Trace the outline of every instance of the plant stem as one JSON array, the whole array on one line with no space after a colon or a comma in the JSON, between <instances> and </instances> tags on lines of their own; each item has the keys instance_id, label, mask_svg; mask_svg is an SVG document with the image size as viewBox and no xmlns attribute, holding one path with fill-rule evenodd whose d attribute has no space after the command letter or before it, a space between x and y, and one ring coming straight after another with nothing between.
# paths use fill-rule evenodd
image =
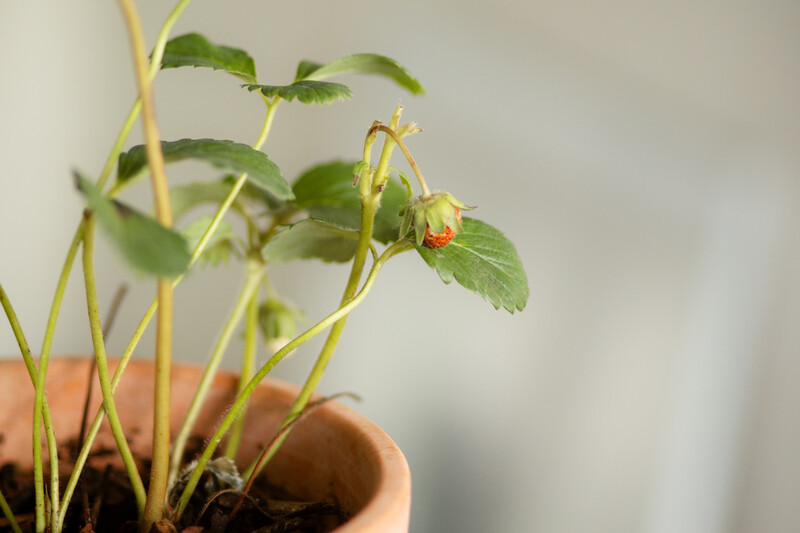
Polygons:
<instances>
[{"instance_id":1,"label":"plant stem","mask_svg":"<svg viewBox=\"0 0 800 533\"><path fill-rule=\"evenodd\" d=\"M265 143L271 130L277 108L282 100L280 96L275 96L272 101L270 101L262 95L262 99L267 107L267 112L259 136L253 146L254 150L260 150Z\"/></svg>"},{"instance_id":2,"label":"plant stem","mask_svg":"<svg viewBox=\"0 0 800 533\"><path fill-rule=\"evenodd\" d=\"M104 417L104 411L101 407L96 414L77 459L71 475L64 492L64 503L57 522L62 526L66 515L66 510L88 456L90 450ZM234 201L247 179L247 173L241 173L225 200L216 213L203 236L193 250L190 262L190 269L201 256L214 232ZM158 308L158 297L151 302L139 323L125 351L121 357L112 380L112 391L115 390L135 349ZM140 110L141 100L137 99L118 138L116 145L109 158L104 175L109 174L125 140ZM174 19L187 4L189 0L180 0L171 16L162 28L153 55L154 59L162 57L165 41ZM272 102L266 102L268 108L262 128L254 148L260 149L268 137L280 99L276 97ZM76 247L82 238L83 220L74 241ZM151 80L157 70L157 61L151 64L150 72ZM184 276L180 276L171 283L173 288L179 284ZM74 259L75 251L70 255ZM64 267L67 273L69 268Z\"/></svg>"},{"instance_id":3,"label":"plant stem","mask_svg":"<svg viewBox=\"0 0 800 533\"><path fill-rule=\"evenodd\" d=\"M29 345L19 323L17 316L6 293L0 283L0 305L2 305L14 334L34 388L38 388L38 379L37 370L30 351ZM55 434L48 403L46 397L43 400L43 419L51 468L56 470L55 474L51 473L51 493L56 496L51 498L51 515L54 520L58 513L59 498L58 494L59 486L57 444Z\"/></svg>"},{"instance_id":4,"label":"plant stem","mask_svg":"<svg viewBox=\"0 0 800 533\"><path fill-rule=\"evenodd\" d=\"M83 445L84 440L86 436L86 427L93 389L93 377L96 370L96 363L93 362L89 369L86 392L77 443L78 451ZM128 289L127 285L122 284L118 289L113 299L105 322L102 330L103 338L107 338L109 335L122 301Z\"/></svg>"},{"instance_id":5,"label":"plant stem","mask_svg":"<svg viewBox=\"0 0 800 533\"><path fill-rule=\"evenodd\" d=\"M0 509L8 521L14 533L22 533L21 529L18 522L17 522L11 509L7 502L0 489Z\"/></svg>"},{"instance_id":6,"label":"plant stem","mask_svg":"<svg viewBox=\"0 0 800 533\"><path fill-rule=\"evenodd\" d=\"M40 440L40 422L36 422L43 403L43 390L50 350L64 292L79 246L83 238L85 219L82 219L75 233L62 269L45 331L38 373L34 406L33 443ZM141 100L137 99L127 117L106 162L97 183L98 188L102 188L110 175L122 147L141 109ZM191 0L180 0L161 28L153 54L154 61L148 74L151 81L157 72L170 30L179 16ZM42 467L41 450L35 446L33 451L36 522L36 532L41 533L45 530L44 513L44 495L42 477ZM53 435L48 435L48 447L51 460L51 500L57 504L51 507L59 517L59 523L62 524L69 499L64 503L64 512L58 513L58 471L57 462L53 462L53 457L57 458L56 444ZM46 432L48 414L45 410ZM98 414L102 420L102 408ZM59 524L54 532L60 531Z\"/></svg>"},{"instance_id":7,"label":"plant stem","mask_svg":"<svg viewBox=\"0 0 800 533\"><path fill-rule=\"evenodd\" d=\"M165 20L157 37L155 43L151 56L148 74L149 80L152 81L161 66L164 51L166 46L170 31L185 8L187 7L191 0L179 0L171 12Z\"/></svg>"},{"instance_id":8,"label":"plant stem","mask_svg":"<svg viewBox=\"0 0 800 533\"><path fill-rule=\"evenodd\" d=\"M248 260L248 273L244 285L237 301L227 321L205 368L181 427L174 442L169 474L169 481L170 485L177 477L183 458L184 450L214 379L217 370L224 354L251 300L255 297L264 275L264 266L260 259L253 258Z\"/></svg>"},{"instance_id":9,"label":"plant stem","mask_svg":"<svg viewBox=\"0 0 800 533\"><path fill-rule=\"evenodd\" d=\"M419 182L423 192L423 196L430 196L431 192L418 166L401 138L395 130L382 125L378 125L376 129L389 135L400 148L409 163Z\"/></svg>"},{"instance_id":10,"label":"plant stem","mask_svg":"<svg viewBox=\"0 0 800 533\"><path fill-rule=\"evenodd\" d=\"M129 113L106 161L97 183L97 188L102 189L108 179L126 140L141 110L141 98L137 97ZM148 73L148 77L151 83L159 69L169 34L179 16L191 0L179 0L162 26L157 37L156 42L151 55L152 59Z\"/></svg>"},{"instance_id":11,"label":"plant stem","mask_svg":"<svg viewBox=\"0 0 800 533\"><path fill-rule=\"evenodd\" d=\"M370 291L381 268L390 258L402 252L412 249L413 245L406 240L396 242L388 248L384 252L373 265L371 270L361 290L345 304L291 341L278 351L261 367L234 401L228 412L213 435L209 440L205 449L189 479L172 516L173 521L177 521L182 514L200 478L221 440L238 416L255 389L264 377L285 357L294 350L348 314L361 303Z\"/></svg>"},{"instance_id":12,"label":"plant stem","mask_svg":"<svg viewBox=\"0 0 800 533\"><path fill-rule=\"evenodd\" d=\"M245 334L242 358L239 374L239 384L237 390L237 395L241 393L246 385L252 377L255 371L257 352L259 305L258 292L256 291L252 296L247 306L245 326ZM235 461L243 433L246 411L245 407L233 426L225 448L224 455Z\"/></svg>"},{"instance_id":13,"label":"plant stem","mask_svg":"<svg viewBox=\"0 0 800 533\"><path fill-rule=\"evenodd\" d=\"M88 457L89 451L98 432L105 413L101 407L97 412L75 464L73 471L64 492L64 501L58 522L62 525L66 515L66 506L70 500L83 467ZM205 249L219 223L227 212L246 181L247 174L243 173L237 179L234 185L223 203L218 209L213 219L205 233L193 250L190 262L190 268L195 264ZM112 392L116 388L132 355L158 308L158 300L156 297L145 312L121 357L112 380ZM271 127L276 101L268 111L264 122L259 140L263 146ZM173 281L173 288L177 286L183 278L183 274ZM82 236L76 235L76 242L79 243ZM80 227L82 233L83 222Z\"/></svg>"},{"instance_id":14,"label":"plant stem","mask_svg":"<svg viewBox=\"0 0 800 533\"><path fill-rule=\"evenodd\" d=\"M155 385L152 452L150 478L144 515L140 525L140 531L148 533L152 524L163 517L169 466L170 420L170 385L173 297L171 279L161 277L158 281L158 298L159 304L156 334ZM132 0L119 0L129 33L134 66L142 107L141 114L145 140L145 150L150 170L157 222L166 228L172 228L172 218L169 194L154 106L151 80L147 67L156 68L148 63L143 33L137 10Z\"/></svg>"},{"instance_id":15,"label":"plant stem","mask_svg":"<svg viewBox=\"0 0 800 533\"><path fill-rule=\"evenodd\" d=\"M172 483L178 475L186 443L210 387L211 382L217 370L223 354L228 345L242 314L237 303L229 320L207 365L186 417L175 440L168 476L168 484ZM198 260L217 227L246 182L247 173L242 173L238 177L231 191L214 216L211 222L193 251L190 263L190 267ZM267 112L258 137L253 146L257 150L262 148L271 130L278 104L282 100L277 96L270 102L264 99L267 106ZM242 303L245 292L256 290L263 275L263 264L259 259L258 264L250 263L254 269L261 271L257 280L249 275L238 302ZM147 324L143 318L138 331L143 329ZM177 278L175 284L181 281L182 277Z\"/></svg>"},{"instance_id":16,"label":"plant stem","mask_svg":"<svg viewBox=\"0 0 800 533\"><path fill-rule=\"evenodd\" d=\"M79 247L83 238L84 226L84 221L82 221L75 234L66 256L57 285L50 311L41 349L36 383L34 383L35 391L33 422L33 459L35 502L36 532L43 533L45 529L45 510L41 448L40 444L41 434L42 408L44 401L44 391L48 361L56 324L70 272ZM57 474L57 462L51 470L51 488L58 485ZM49 451L51 457L56 453L55 449Z\"/></svg>"},{"instance_id":17,"label":"plant stem","mask_svg":"<svg viewBox=\"0 0 800 533\"><path fill-rule=\"evenodd\" d=\"M386 137L378 165L372 179L363 181L360 188L361 204L361 227L357 246L349 278L341 301L342 306L352 299L358 288L368 253L370 252L375 215L379 206L383 189L382 185L386 180L393 148L396 142L394 137ZM315 363L308 377L281 426L287 425L302 412L315 391L336 348L346 323L347 314L334 323ZM255 469L263 469L288 435L286 431L276 444L260 462L255 462L245 471L245 475L252 475ZM390 128L397 128L403 107L398 105L390 122ZM368 134L365 143L365 155L367 156L372 143L371 135ZM386 128L381 125L373 125L373 128Z\"/></svg>"},{"instance_id":18,"label":"plant stem","mask_svg":"<svg viewBox=\"0 0 800 533\"><path fill-rule=\"evenodd\" d=\"M108 418L110 427L132 485L136 499L140 517L144 511L145 505L145 490L134 459L127 442L126 437L117 413L110 380L100 317L95 281L93 253L94 249L95 219L93 215L89 215L85 230L83 250L83 263L87 305L98 376L103 398L103 406Z\"/></svg>"},{"instance_id":19,"label":"plant stem","mask_svg":"<svg viewBox=\"0 0 800 533\"><path fill-rule=\"evenodd\" d=\"M361 402L361 397L351 393L340 393L334 395L328 396L309 404L301 413L290 422L282 427L269 443L264 447L256 460L256 464L260 464L271 450L275 447L282 438L284 434L288 433L293 427L320 407L331 401L346 396ZM256 478L255 474L251 473L244 487L241 491L240 497L236 504L229 514L229 522L233 519L243 503Z\"/></svg>"}]
</instances>

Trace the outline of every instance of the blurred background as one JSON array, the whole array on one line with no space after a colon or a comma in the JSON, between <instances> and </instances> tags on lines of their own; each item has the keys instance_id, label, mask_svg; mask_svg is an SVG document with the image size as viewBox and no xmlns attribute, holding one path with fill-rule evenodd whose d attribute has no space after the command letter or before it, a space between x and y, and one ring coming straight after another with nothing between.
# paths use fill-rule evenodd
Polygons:
<instances>
[{"instance_id":1,"label":"blurred background","mask_svg":"<svg viewBox=\"0 0 800 533\"><path fill-rule=\"evenodd\" d=\"M374 119L387 120L398 100L425 131L407 142L433 188L448 189L515 242L526 269L532 296L525 311L511 316L454 284L446 287L416 254L405 254L385 267L370 298L354 313L320 391L355 391L365 399L355 406L384 428L407 454L414 481L412 532L483 531L703 533L800 530L800 164L800 3L793 0L602 2L575 0L459 2L453 0L268 2L194 0L172 33L199 31L214 41L250 51L262 83L289 84L299 59L325 62L356 52L378 52L397 59L422 81L428 95L414 98L386 80L353 76L336 80L352 86L354 99L326 107L283 104L265 150L290 180L316 161L359 157L365 132ZM136 94L126 33L115 1L75 0L71 2L0 2L0 276L33 347L40 346L56 278L83 206L69 176L73 167L96 177ZM229 76L205 70L164 71L155 81L161 133L165 139L213 137L253 143L261 123L263 104ZM176 357L201 362L207 358L244 276L236 265L198 270L177 290ZM272 270L276 285L315 321L337 305L348 269L309 262ZM102 243L98 262L101 301L107 304L121 281L133 284L108 343L119 353L153 294L153 282L138 279ZM87 353L91 347L77 268L68 290L54 345L54 353ZM294 382L304 380L320 342L303 349L274 373ZM147 1L139 5L150 44L172 3ZM169 168L176 183L214 175L201 166L183 164ZM8 326L0 326L0 354L16 358L17 348ZM125 198L149 210L150 198L144 183ZM141 343L137 357L152 356L152 333ZM236 365L238 339L225 364ZM128 146L142 141L137 125Z\"/></svg>"}]
</instances>

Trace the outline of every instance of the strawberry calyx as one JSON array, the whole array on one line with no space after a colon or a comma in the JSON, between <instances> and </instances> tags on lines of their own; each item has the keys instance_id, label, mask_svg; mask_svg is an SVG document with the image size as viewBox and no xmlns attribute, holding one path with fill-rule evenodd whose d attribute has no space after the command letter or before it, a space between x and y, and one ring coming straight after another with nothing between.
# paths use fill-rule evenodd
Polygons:
<instances>
[{"instance_id":1,"label":"strawberry calyx","mask_svg":"<svg viewBox=\"0 0 800 533\"><path fill-rule=\"evenodd\" d=\"M436 248L446 245L457 234L462 232L461 221L461 210L473 209L446 192L437 192L412 198L401 212L402 220L400 228L400 236L405 238L412 226L415 231L415 240L417 245L424 244L431 248Z\"/></svg>"}]
</instances>

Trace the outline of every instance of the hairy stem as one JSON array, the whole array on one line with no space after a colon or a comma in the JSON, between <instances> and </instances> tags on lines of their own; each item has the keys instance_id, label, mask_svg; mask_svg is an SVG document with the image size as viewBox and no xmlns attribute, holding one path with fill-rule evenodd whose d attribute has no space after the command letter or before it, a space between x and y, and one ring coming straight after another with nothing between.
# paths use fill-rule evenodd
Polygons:
<instances>
[{"instance_id":1,"label":"hairy stem","mask_svg":"<svg viewBox=\"0 0 800 533\"><path fill-rule=\"evenodd\" d=\"M102 407L97 413L87 434L86 439L77 459L72 473L64 492L64 503L59 518L59 523L63 524L66 514L66 505L70 501L83 467L88 457L89 451L98 432L104 416ZM195 264L207 246L210 239L223 217L227 212L246 181L247 174L243 173L239 176L225 200L218 209L205 233L193 250L190 262L190 268ZM112 380L112 390L115 390L123 374L132 355L158 308L158 299L155 297L141 319L121 357ZM274 109L271 116L268 110L259 139L263 143L269 132L274 114ZM177 286L184 277L180 276L173 281L173 288ZM79 239L76 235L77 243L82 238L82 234Z\"/></svg>"},{"instance_id":2,"label":"hairy stem","mask_svg":"<svg viewBox=\"0 0 800 533\"><path fill-rule=\"evenodd\" d=\"M78 451L82 447L86 434L86 427L91 399L93 390L93 376L96 370L96 363L93 362L89 369L86 392L81 419L81 423L78 435L77 446ZM128 290L127 285L121 285L116 292L111 304L106 321L103 326L102 333L104 339L108 337L123 299Z\"/></svg>"},{"instance_id":3,"label":"hairy stem","mask_svg":"<svg viewBox=\"0 0 800 533\"><path fill-rule=\"evenodd\" d=\"M347 396L357 401L361 401L360 397L351 393L341 393L325 397L306 406L302 412L289 423L283 426L268 444L264 447L256 460L257 465L264 460L267 455L292 428L305 418L322 406L329 402L345 396ZM229 514L229 521L232 521L238 511L246 498L256 478L256 473L252 472L249 476L245 485L241 492L240 497L236 504Z\"/></svg>"},{"instance_id":4,"label":"hairy stem","mask_svg":"<svg viewBox=\"0 0 800 533\"><path fill-rule=\"evenodd\" d=\"M392 129L382 125L378 125L376 129L389 135L400 148L419 181L424 196L430 196L431 192L418 166L398 133Z\"/></svg>"},{"instance_id":5,"label":"hairy stem","mask_svg":"<svg viewBox=\"0 0 800 533\"><path fill-rule=\"evenodd\" d=\"M361 225L358 242L349 277L341 302L342 306L352 299L356 292L362 275L367 256L370 252L375 215L380 204L383 187L379 185L385 183L388 173L391 156L395 143L394 137L386 137L376 171L372 178L363 180L360 190L361 202ZM284 421L283 426L288 424L303 411L319 384L343 332L348 316L344 315L334 323L315 363L308 377ZM261 461L252 463L246 471L246 475L258 474L277 451L289 433L285 432L279 439L276 444ZM390 122L391 129L397 127L403 108L398 104ZM373 140L368 133L365 143L365 155L367 156ZM373 127L384 128L384 126L374 126Z\"/></svg>"},{"instance_id":6,"label":"hairy stem","mask_svg":"<svg viewBox=\"0 0 800 533\"><path fill-rule=\"evenodd\" d=\"M237 390L237 395L241 393L254 374L257 356L259 306L258 291L252 295L247 307L245 321L245 334L241 365L239 372L239 382ZM230 434L224 451L224 455L235 461L244 429L244 424L246 413L246 406L234 425Z\"/></svg>"},{"instance_id":7,"label":"hairy stem","mask_svg":"<svg viewBox=\"0 0 800 533\"><path fill-rule=\"evenodd\" d=\"M346 316L363 301L371 289L378 274L383 265L393 256L413 248L412 244L408 241L404 240L395 243L384 251L374 264L361 290L348 302L278 350L257 372L238 396L215 432L208 442L189 479L172 516L173 521L177 521L181 516L205 469L222 439L238 416L257 386L276 365L285 357L294 350L329 327L341 318Z\"/></svg>"},{"instance_id":8,"label":"hairy stem","mask_svg":"<svg viewBox=\"0 0 800 533\"><path fill-rule=\"evenodd\" d=\"M158 297L159 305L156 334L154 415L153 420L153 439L150 478L144 515L140 525L140 531L148 532L152 524L163 517L169 464L170 424L170 386L173 297L171 279L161 277L158 281ZM145 140L145 150L150 171L157 222L166 228L172 228L172 218L168 187L155 112L149 67L143 33L137 10L132 0L119 0L129 33L134 66L142 107L141 114Z\"/></svg>"},{"instance_id":9,"label":"hairy stem","mask_svg":"<svg viewBox=\"0 0 800 533\"><path fill-rule=\"evenodd\" d=\"M59 505L59 486L58 465L57 444L53 425L47 399L43 397L43 419L48 449L49 459L51 470L56 469L55 473L51 473L51 483L50 489L55 498L51 498L51 515L53 523L58 513ZM38 388L38 376L36 366L30 351L29 345L19 323L17 316L6 293L0 283L0 302L5 312L17 342L34 388Z\"/></svg>"},{"instance_id":10,"label":"hairy stem","mask_svg":"<svg viewBox=\"0 0 800 533\"><path fill-rule=\"evenodd\" d=\"M67 253L57 285L46 327L40 356L36 382L34 382L35 393L32 434L35 504L36 532L41 533L45 532L45 503L42 467L41 438L42 409L44 402L44 395L47 367L56 324L70 272L82 240L85 228L83 220L77 229ZM51 493L53 488L58 486L58 471L57 462L51 466ZM59 500L57 491L51 494L51 502ZM55 449L49 450L51 458L57 453Z\"/></svg>"},{"instance_id":11,"label":"hairy stem","mask_svg":"<svg viewBox=\"0 0 800 533\"><path fill-rule=\"evenodd\" d=\"M232 328L224 341L222 337L210 359L205 370L194 399L175 441L168 474L168 484L175 480L179 471L185 446L195 421L223 355L233 333ZM214 232L246 182L248 174L243 172L237 178L232 189L223 203L218 209L211 222L196 246L191 258L190 267L197 261L210 240ZM267 112L258 137L253 146L257 150L262 148L270 133L280 99L276 96L271 102L264 100L267 106ZM241 318L241 314L234 320L237 305L227 323L235 328ZM143 331L149 321L146 314L136 332ZM148 311L151 316L158 303L154 302ZM176 286L183 277L178 277L175 282ZM263 271L263 265L257 267Z\"/></svg>"},{"instance_id":12,"label":"hairy stem","mask_svg":"<svg viewBox=\"0 0 800 533\"><path fill-rule=\"evenodd\" d=\"M40 358L40 378L44 375L57 319L67 280L73 266L78 247L83 238L84 226L87 220L83 217L74 236L64 264L45 333L44 342ZM102 189L109 177L125 142L141 110L141 99L137 98L128 115L107 159L96 186ZM160 30L152 55L154 60L147 75L150 81L154 78L159 67L169 34L178 17L191 0L179 0ZM43 513L44 503L41 476L41 453L34 450L34 461L36 504L36 532L44 531ZM53 526L56 533L61 530L72 492L66 493L60 513L56 504L53 515L59 515ZM82 468L75 468L67 487L73 490ZM51 486L58 487L58 467L51 467ZM103 416L101 408L96 417L97 427L93 433L96 434ZM48 436L48 446L53 449L49 452L52 458L56 453L54 437L52 445ZM93 438L85 446L87 455ZM58 493L51 488L51 493L56 495L56 501ZM45 411L45 424L48 415ZM34 426L34 435L38 432ZM123 369L118 368L118 373Z\"/></svg>"},{"instance_id":13,"label":"hairy stem","mask_svg":"<svg viewBox=\"0 0 800 533\"><path fill-rule=\"evenodd\" d=\"M250 302L256 294L264 274L264 266L260 259L249 259L248 264L248 274L238 299L227 321L205 368L181 427L175 439L169 474L169 482L171 483L177 478L183 458L184 450L209 391L223 356Z\"/></svg>"},{"instance_id":14,"label":"hairy stem","mask_svg":"<svg viewBox=\"0 0 800 533\"><path fill-rule=\"evenodd\" d=\"M103 406L108 418L112 433L120 453L123 463L131 482L136 499L140 517L144 511L145 505L145 489L126 439L125 433L118 416L110 380L100 317L95 281L93 253L94 249L95 219L90 215L86 226L83 249L83 265L88 313L98 376L103 398Z\"/></svg>"}]
</instances>

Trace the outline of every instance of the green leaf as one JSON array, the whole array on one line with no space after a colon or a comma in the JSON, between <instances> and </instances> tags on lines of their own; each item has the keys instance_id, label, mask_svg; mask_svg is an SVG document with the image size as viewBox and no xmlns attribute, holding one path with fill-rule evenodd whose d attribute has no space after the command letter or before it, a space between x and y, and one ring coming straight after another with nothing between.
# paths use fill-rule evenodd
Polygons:
<instances>
[{"instance_id":1,"label":"green leaf","mask_svg":"<svg viewBox=\"0 0 800 533\"><path fill-rule=\"evenodd\" d=\"M297 69L296 80L321 80L332 76L352 73L363 74L374 74L389 78L413 94L424 94L424 89L416 78L406 69L393 59L381 55L368 53L362 53L343 57L327 64L322 65L308 61L301 62Z\"/></svg>"},{"instance_id":2,"label":"green leaf","mask_svg":"<svg viewBox=\"0 0 800 533\"><path fill-rule=\"evenodd\" d=\"M337 225L357 231L361 228L361 205L358 189L353 186L354 162L335 161L313 167L300 176L293 186L296 206L309 212L311 217L325 220ZM373 232L373 237L380 242L387 243L398 239L398 228L400 221L399 212L406 202L406 194L402 185L390 179L382 195L381 205L376 215Z\"/></svg>"},{"instance_id":3,"label":"green leaf","mask_svg":"<svg viewBox=\"0 0 800 533\"><path fill-rule=\"evenodd\" d=\"M411 199L414 195L411 181L406 174L395 168L392 168L397 174L400 180L405 187L407 195L407 199Z\"/></svg>"},{"instance_id":4,"label":"green leaf","mask_svg":"<svg viewBox=\"0 0 800 533\"><path fill-rule=\"evenodd\" d=\"M269 262L286 262L298 259L320 259L326 262L346 262L354 256L357 246L358 232L332 224L323 220L307 219L287 227L275 235L262 250L263 257Z\"/></svg>"},{"instance_id":5,"label":"green leaf","mask_svg":"<svg viewBox=\"0 0 800 533\"><path fill-rule=\"evenodd\" d=\"M290 85L280 86L248 84L244 85L249 91L259 91L265 96L270 98L275 96L279 96L285 100L290 101L296 99L303 103L308 104L314 103L321 104L331 103L335 101L346 100L352 98L352 93L347 86L339 83L316 81L308 81L304 80L295 82Z\"/></svg>"},{"instance_id":6,"label":"green leaf","mask_svg":"<svg viewBox=\"0 0 800 533\"><path fill-rule=\"evenodd\" d=\"M76 174L76 183L78 188L86 196L88 207L96 216L101 226L109 235L112 241L130 265L144 273L171 277L179 275L186 271L191 260L186 240L179 234L164 227L155 220L118 201L113 201L104 196L101 191L88 181Z\"/></svg>"},{"instance_id":7,"label":"green leaf","mask_svg":"<svg viewBox=\"0 0 800 533\"><path fill-rule=\"evenodd\" d=\"M247 83L256 83L257 79L253 60L248 53L243 50L214 44L198 33L189 33L171 39L166 45L161 65L162 69L186 66L211 68L229 73L241 79Z\"/></svg>"},{"instance_id":8,"label":"green leaf","mask_svg":"<svg viewBox=\"0 0 800 533\"><path fill-rule=\"evenodd\" d=\"M421 245L415 247L429 266L435 269L445 283L449 283L454 279L463 286L489 300L496 309L501 306L510 312L524 309L529 295L526 275L514 245L501 232L485 223L474 219L464 218L462 222L464 233L457 234L451 242L441 248L431 249Z\"/></svg>"},{"instance_id":9,"label":"green leaf","mask_svg":"<svg viewBox=\"0 0 800 533\"><path fill-rule=\"evenodd\" d=\"M295 78L295 81L299 81L305 79L309 76L315 71L319 69L325 65L318 63L306 60L302 60L298 65Z\"/></svg>"},{"instance_id":10,"label":"green leaf","mask_svg":"<svg viewBox=\"0 0 800 533\"><path fill-rule=\"evenodd\" d=\"M172 209L172 213L175 220L180 219L185 213L198 206L205 204L209 204L220 205L228 196L232 188L232 184L222 181L216 181L214 182L195 182L184 185L174 187L170 189L170 197ZM238 212L242 211L241 202L237 199L232 205L232 209Z\"/></svg>"},{"instance_id":11,"label":"green leaf","mask_svg":"<svg viewBox=\"0 0 800 533\"><path fill-rule=\"evenodd\" d=\"M200 258L203 263L215 266L221 263L226 263L232 253L238 257L242 256L240 250L237 246L237 239L230 224L222 220L217 226ZM213 216L205 216L193 222L180 232L187 241L190 249L194 249L197 245L211 223Z\"/></svg>"},{"instance_id":12,"label":"green leaf","mask_svg":"<svg viewBox=\"0 0 800 533\"><path fill-rule=\"evenodd\" d=\"M226 171L239 172L247 172L249 180L260 188L282 199L293 199L293 194L289 185L282 176L279 168L262 152L243 144L225 140L205 139L184 139L172 142L162 141L162 148L166 163L192 159L201 160ZM144 145L138 145L119 156L117 181L123 182L135 179L143 174L147 169L147 160Z\"/></svg>"}]
</instances>

